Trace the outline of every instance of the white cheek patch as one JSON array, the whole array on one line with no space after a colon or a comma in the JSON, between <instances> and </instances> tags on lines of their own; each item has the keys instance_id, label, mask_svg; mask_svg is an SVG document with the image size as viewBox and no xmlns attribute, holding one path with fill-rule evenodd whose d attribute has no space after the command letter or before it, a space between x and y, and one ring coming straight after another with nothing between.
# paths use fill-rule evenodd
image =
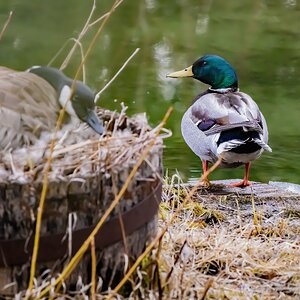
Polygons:
<instances>
[{"instance_id":1,"label":"white cheek patch","mask_svg":"<svg viewBox=\"0 0 300 300\"><path fill-rule=\"evenodd\" d=\"M65 85L61 90L59 97L59 102L62 107L65 107L66 112L70 115L78 118L76 113L74 110L70 99L71 95L71 88L67 85Z\"/></svg>"},{"instance_id":2,"label":"white cheek patch","mask_svg":"<svg viewBox=\"0 0 300 300\"><path fill-rule=\"evenodd\" d=\"M35 65L37 66L33 66L27 69L26 72L30 72L32 70L41 68L41 66Z\"/></svg>"}]
</instances>

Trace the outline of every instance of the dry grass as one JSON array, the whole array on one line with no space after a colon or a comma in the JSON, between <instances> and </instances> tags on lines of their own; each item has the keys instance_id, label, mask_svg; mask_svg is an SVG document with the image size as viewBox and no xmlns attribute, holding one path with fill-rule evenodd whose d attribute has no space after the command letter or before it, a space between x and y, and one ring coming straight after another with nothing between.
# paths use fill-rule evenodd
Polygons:
<instances>
[{"instance_id":1,"label":"dry grass","mask_svg":"<svg viewBox=\"0 0 300 300\"><path fill-rule=\"evenodd\" d=\"M27 146L10 151L1 151L0 176L1 182L31 183L34 180L38 182L42 180L47 160L50 154L52 155L51 169L47 173L50 181L65 181L74 180L91 176L99 172L118 172L123 168L133 166L143 149L152 141L157 129L151 129L148 124L145 114L139 114L129 119L126 114L127 107L123 107L120 113L112 112L101 109L98 109L98 116L105 121L106 133L105 137L100 137L90 128L83 124L77 127L72 124L66 124L56 133L56 141L53 153L50 153L49 146L52 140L52 133L44 133L37 143L27 148Z\"/></svg>"},{"instance_id":2,"label":"dry grass","mask_svg":"<svg viewBox=\"0 0 300 300\"><path fill-rule=\"evenodd\" d=\"M260 208L259 212L258 223L255 224L251 207L247 201L243 203L243 196L237 197L234 201L224 200L224 195L219 196L200 193L193 196L193 201L186 207L181 207L181 213L163 238L160 261L162 274L166 274L173 268L172 275L169 280L168 288L164 294L164 299L201 299L208 282L210 286L205 299L299 299L300 295L300 217L290 217L282 211L272 216L265 216L264 211L268 209L268 205L273 206L276 199L265 204L266 209ZM161 214L167 219L172 215L174 208L180 206L182 202L182 197L190 187L168 187L164 192L164 200ZM180 259L176 262L176 256L180 251ZM161 218L160 223L162 227L164 222Z\"/></svg>"},{"instance_id":3,"label":"dry grass","mask_svg":"<svg viewBox=\"0 0 300 300\"><path fill-rule=\"evenodd\" d=\"M168 224L166 232L150 256L146 257L137 269L135 279L130 280L134 291L125 297L120 294L98 295L98 299L241 299L300 299L300 215L293 213L299 211L300 196L292 195L282 199L281 195L269 197L265 195L229 192L221 185L215 185L210 190L199 188L188 203L185 200L193 186L184 184L175 175L171 181L165 185L160 212L159 226L161 231L165 231L166 224ZM174 185L174 177L179 181Z\"/></svg>"},{"instance_id":4,"label":"dry grass","mask_svg":"<svg viewBox=\"0 0 300 300\"><path fill-rule=\"evenodd\" d=\"M165 185L163 192L163 201L161 205L159 225L161 231L165 231L165 225L170 221L167 231L163 236L159 245L138 269L133 291L129 296L125 297L115 295L115 299L226 299L300 299L300 222L299 215L293 213L299 210L300 200L299 196L283 199L274 197L270 198L232 193L219 193L223 189L223 185L218 185L211 190L199 189L187 204L184 200L193 187L180 182L174 185L174 176L172 183ZM99 300L107 297L99 295Z\"/></svg>"}]
</instances>

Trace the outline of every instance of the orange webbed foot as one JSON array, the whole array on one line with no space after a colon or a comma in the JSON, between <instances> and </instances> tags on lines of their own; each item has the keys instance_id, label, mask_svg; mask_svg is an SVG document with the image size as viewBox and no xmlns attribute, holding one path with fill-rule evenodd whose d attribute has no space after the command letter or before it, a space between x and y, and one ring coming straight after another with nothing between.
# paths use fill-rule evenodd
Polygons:
<instances>
[{"instance_id":1,"label":"orange webbed foot","mask_svg":"<svg viewBox=\"0 0 300 300\"><path fill-rule=\"evenodd\" d=\"M248 177L249 179L250 169L250 162L249 162L245 164L245 174L243 180L239 182L235 183L229 184L230 187L237 187L244 188L253 184L249 181Z\"/></svg>"},{"instance_id":2,"label":"orange webbed foot","mask_svg":"<svg viewBox=\"0 0 300 300\"><path fill-rule=\"evenodd\" d=\"M228 185L231 187L237 187L244 188L248 186L253 185L251 184L253 183L248 180L243 180L241 181L236 183L232 183Z\"/></svg>"}]
</instances>

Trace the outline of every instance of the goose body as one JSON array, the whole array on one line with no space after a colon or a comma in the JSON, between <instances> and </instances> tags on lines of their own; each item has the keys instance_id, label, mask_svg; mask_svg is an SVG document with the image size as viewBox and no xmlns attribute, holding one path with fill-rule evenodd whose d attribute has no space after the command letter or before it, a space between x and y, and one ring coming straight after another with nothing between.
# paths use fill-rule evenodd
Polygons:
<instances>
[{"instance_id":1,"label":"goose body","mask_svg":"<svg viewBox=\"0 0 300 300\"><path fill-rule=\"evenodd\" d=\"M172 77L193 77L206 83L211 86L208 90L196 97L192 104L187 110L183 116L181 124L181 130L185 141L194 153L202 160L203 172L208 171L208 163L214 163L221 157L220 166L230 168L245 165L245 175L243 180L235 185L241 187L250 185L249 177L250 167L250 163L259 157L263 151L272 151L268 144L268 131L265 119L258 106L252 98L245 93L239 91L236 73L227 61L220 57L215 55L206 55L195 62L192 66L181 71L172 73L167 76ZM209 180L205 178L206 184Z\"/></svg>"},{"instance_id":2,"label":"goose body","mask_svg":"<svg viewBox=\"0 0 300 300\"><path fill-rule=\"evenodd\" d=\"M74 121L74 126L80 122L85 122L99 134L103 132L102 123L95 114L94 94L89 88L80 81L76 82L74 91L71 95L72 79L68 78L60 71L54 68L46 67L34 67L26 71L17 71L4 67L0 67L0 150L4 149L15 148L34 144L44 130L50 132L54 130L60 109L66 104L66 121Z\"/></svg>"}]
</instances>

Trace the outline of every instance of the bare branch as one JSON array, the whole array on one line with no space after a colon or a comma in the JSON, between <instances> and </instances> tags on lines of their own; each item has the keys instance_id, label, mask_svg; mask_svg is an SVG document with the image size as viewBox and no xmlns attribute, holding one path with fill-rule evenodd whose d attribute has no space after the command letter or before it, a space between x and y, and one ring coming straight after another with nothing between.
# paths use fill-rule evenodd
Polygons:
<instances>
[{"instance_id":1,"label":"bare branch","mask_svg":"<svg viewBox=\"0 0 300 300\"><path fill-rule=\"evenodd\" d=\"M118 71L106 85L95 95L94 103L95 101L95 104L100 97L100 96L109 86L117 77L123 70L127 65L132 58L139 52L140 48L136 48L136 49L131 55L124 63L120 69Z\"/></svg>"},{"instance_id":2,"label":"bare branch","mask_svg":"<svg viewBox=\"0 0 300 300\"><path fill-rule=\"evenodd\" d=\"M6 30L7 27L11 20L13 13L13 11L10 11L9 15L0 33L0 41L3 35Z\"/></svg>"}]
</instances>

